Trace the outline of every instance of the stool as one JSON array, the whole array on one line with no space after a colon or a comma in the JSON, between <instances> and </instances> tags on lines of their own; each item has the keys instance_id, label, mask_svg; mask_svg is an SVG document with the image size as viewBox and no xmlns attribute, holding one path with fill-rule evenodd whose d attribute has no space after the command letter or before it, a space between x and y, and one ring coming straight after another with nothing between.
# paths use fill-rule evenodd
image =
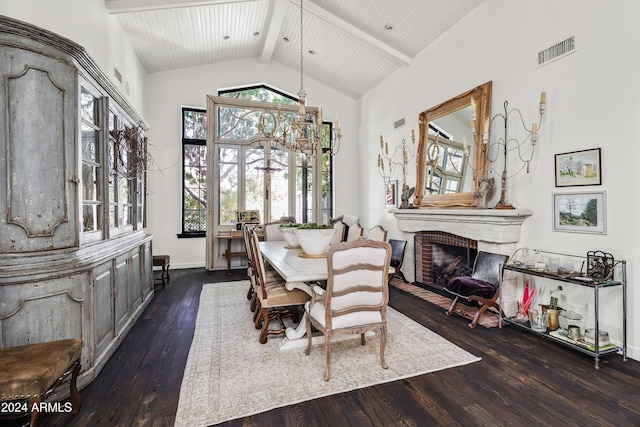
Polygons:
<instances>
[{"instance_id":1,"label":"stool","mask_svg":"<svg viewBox=\"0 0 640 427\"><path fill-rule=\"evenodd\" d=\"M77 377L81 368L80 360L82 349L82 339L76 338L0 349L0 402L4 402L3 407L13 408L11 413L3 412L2 418L17 419L30 415L30 426L35 427L39 417L41 403L53 393L60 384L70 375L70 400L72 407L71 414L76 415L80 409L81 402L77 387ZM67 408L66 404L60 403L61 411Z\"/></svg>"},{"instance_id":2,"label":"stool","mask_svg":"<svg viewBox=\"0 0 640 427\"><path fill-rule=\"evenodd\" d=\"M160 280L162 284L163 290L166 285L170 280L169 272L170 262L170 255L155 255L152 257L153 261L153 266L161 266L162 270L160 279L156 279L156 284L158 284L158 280Z\"/></svg>"}]
</instances>

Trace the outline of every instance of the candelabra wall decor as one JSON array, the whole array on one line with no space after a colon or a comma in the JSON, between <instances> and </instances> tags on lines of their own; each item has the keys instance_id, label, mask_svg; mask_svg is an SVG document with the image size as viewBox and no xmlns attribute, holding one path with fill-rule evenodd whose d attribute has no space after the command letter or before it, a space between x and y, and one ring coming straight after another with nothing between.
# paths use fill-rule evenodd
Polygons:
<instances>
[{"instance_id":1,"label":"candelabra wall decor","mask_svg":"<svg viewBox=\"0 0 640 427\"><path fill-rule=\"evenodd\" d=\"M515 206L507 201L507 180L517 175L524 169L529 173L529 165L533 158L534 152L546 107L546 92L542 91L539 106L539 117L537 121L533 120L531 128L527 127L522 114L517 108L509 109L508 105L508 101L504 101L503 107L505 111L496 114L492 117L490 123L488 117L482 129L483 143L489 143L489 137L491 130L497 133L496 122L501 119L504 125L504 133L498 136L494 142L490 143L487 158L490 164L495 164L501 157L503 162L503 168L501 176L501 192L500 199L493 209L515 209ZM516 119L519 118L526 135L520 139L509 137L509 119L512 114L517 114ZM508 173L508 161L510 152L517 154L517 159L520 167L515 172L510 175ZM528 148L528 157L525 150Z\"/></svg>"},{"instance_id":2,"label":"candelabra wall decor","mask_svg":"<svg viewBox=\"0 0 640 427\"><path fill-rule=\"evenodd\" d=\"M380 146L381 152L378 156L377 162L379 175L383 177L385 181L385 185L391 184L391 179L395 174L398 167L401 167L402 177L401 204L401 208L405 209L409 208L409 200L414 193L415 187L409 187L406 182L407 170L407 165L415 156L415 132L412 128L411 135L411 146L409 146L403 137L401 144L394 147L390 154L389 149L389 145L380 134Z\"/></svg>"}]
</instances>

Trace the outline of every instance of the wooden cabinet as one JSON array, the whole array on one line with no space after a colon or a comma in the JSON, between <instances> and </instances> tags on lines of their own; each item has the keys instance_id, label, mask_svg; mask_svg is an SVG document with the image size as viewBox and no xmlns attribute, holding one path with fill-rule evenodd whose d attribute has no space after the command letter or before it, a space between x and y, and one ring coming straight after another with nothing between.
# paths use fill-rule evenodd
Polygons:
<instances>
[{"instance_id":1,"label":"wooden cabinet","mask_svg":"<svg viewBox=\"0 0 640 427\"><path fill-rule=\"evenodd\" d=\"M149 127L79 45L57 35L23 22L0 16L0 222L0 348L75 337L83 339L82 373L77 383L82 387L96 376L153 296L151 237L144 230L145 170L133 170L130 160L121 161L127 142L117 136L129 127L143 133Z\"/></svg>"}]
</instances>

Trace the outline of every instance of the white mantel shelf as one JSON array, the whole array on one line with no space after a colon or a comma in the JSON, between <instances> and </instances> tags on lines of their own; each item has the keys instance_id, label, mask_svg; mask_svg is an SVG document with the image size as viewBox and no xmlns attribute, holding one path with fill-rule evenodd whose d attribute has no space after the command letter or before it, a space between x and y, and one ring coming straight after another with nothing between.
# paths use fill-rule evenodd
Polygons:
<instances>
[{"instance_id":1,"label":"white mantel shelf","mask_svg":"<svg viewBox=\"0 0 640 427\"><path fill-rule=\"evenodd\" d=\"M419 208L417 209L390 209L396 219L400 230L409 233L414 233L424 231L442 231L462 236L482 242L493 244L510 244L517 243L520 239L520 232L521 226L525 219L534 213L529 209L483 209L461 208Z\"/></svg>"}]
</instances>

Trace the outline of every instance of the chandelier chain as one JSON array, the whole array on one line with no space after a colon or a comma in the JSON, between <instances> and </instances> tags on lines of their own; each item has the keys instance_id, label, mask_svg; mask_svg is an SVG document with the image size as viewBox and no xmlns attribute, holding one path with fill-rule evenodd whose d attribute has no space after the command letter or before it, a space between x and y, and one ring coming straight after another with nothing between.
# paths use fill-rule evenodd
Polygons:
<instances>
[{"instance_id":1,"label":"chandelier chain","mask_svg":"<svg viewBox=\"0 0 640 427\"><path fill-rule=\"evenodd\" d=\"M303 80L303 59L304 55L303 46L303 0L300 0L300 89L300 93L304 95Z\"/></svg>"}]
</instances>

